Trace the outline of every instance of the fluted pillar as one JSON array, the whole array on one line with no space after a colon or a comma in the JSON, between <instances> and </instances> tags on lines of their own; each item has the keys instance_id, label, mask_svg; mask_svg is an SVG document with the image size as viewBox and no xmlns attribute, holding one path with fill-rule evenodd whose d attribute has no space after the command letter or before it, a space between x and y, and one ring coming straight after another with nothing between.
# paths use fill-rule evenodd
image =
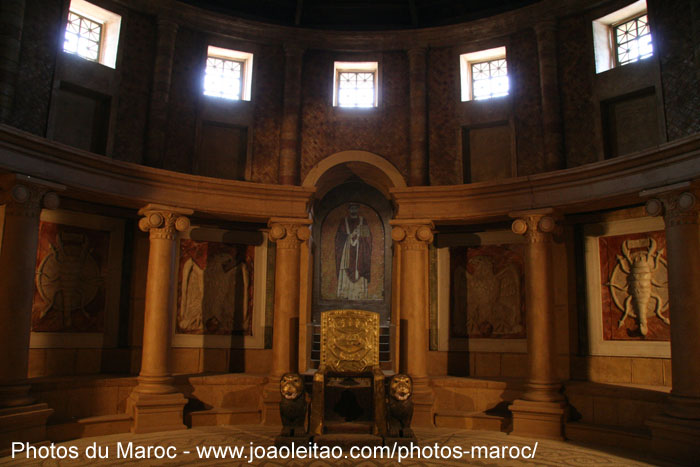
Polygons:
<instances>
[{"instance_id":1,"label":"fluted pillar","mask_svg":"<svg viewBox=\"0 0 700 467\"><path fill-rule=\"evenodd\" d=\"M566 405L561 391L561 382L557 376L555 342L554 289L554 277L552 263L552 251L553 235L557 229L557 222L552 209L526 211L514 212L510 216L516 218L511 225L514 233L525 236L527 242L525 264L526 316L528 356L528 381L526 390L522 397L514 401L510 408L513 414L513 434L527 436L538 436L557 439L561 439Z\"/></svg>"},{"instance_id":2,"label":"fluted pillar","mask_svg":"<svg viewBox=\"0 0 700 467\"><path fill-rule=\"evenodd\" d=\"M166 147L166 138L168 110L173 60L177 33L178 29L178 24L167 18L159 17L157 23L157 39L156 52L153 75L149 116L149 123L145 161L148 166L162 167L164 154Z\"/></svg>"},{"instance_id":3,"label":"fluted pillar","mask_svg":"<svg viewBox=\"0 0 700 467\"><path fill-rule=\"evenodd\" d=\"M653 448L658 452L681 460L698 460L694 457L700 447L700 331L700 246L698 190L688 182L642 193L647 196L653 196L646 204L647 212L653 216L664 216L668 267L669 306L671 330L672 388L665 410L665 414L651 419L648 423L652 431Z\"/></svg>"},{"instance_id":4,"label":"fluted pillar","mask_svg":"<svg viewBox=\"0 0 700 467\"><path fill-rule=\"evenodd\" d=\"M174 388L170 365L170 346L172 327L171 314L173 307L174 289L177 283L176 250L178 246L179 234L189 228L189 220L187 216L193 214L192 210L154 204L150 204L140 210L139 228L144 232L148 232L150 241L146 289L142 355L141 368L137 385L128 399L128 411L133 417L132 431L136 433L184 429L183 418L183 408L187 400Z\"/></svg>"},{"instance_id":5,"label":"fluted pillar","mask_svg":"<svg viewBox=\"0 0 700 467\"><path fill-rule=\"evenodd\" d=\"M40 212L44 208L52 209L58 207L59 199L54 190L62 187L28 177L16 175L7 175L0 178L0 186L4 212L0 254L0 320L3 324L0 328L0 376L0 425L8 429L0 429L0 456L13 440L34 442L44 440L46 419L53 412L46 403L35 404L29 393L30 386L27 382L32 303L33 299Z\"/></svg>"},{"instance_id":6,"label":"fluted pillar","mask_svg":"<svg viewBox=\"0 0 700 467\"><path fill-rule=\"evenodd\" d=\"M542 113L543 146L547 170L564 169L566 165L563 150L563 141L557 65L557 29L556 20L553 19L536 23L535 30L537 41L539 64Z\"/></svg>"},{"instance_id":7,"label":"fluted pillar","mask_svg":"<svg viewBox=\"0 0 700 467\"><path fill-rule=\"evenodd\" d=\"M299 183L299 169L300 163L299 146L301 96L301 80L303 49L295 47L285 47L285 65L284 94L282 124L280 139L279 184L295 185Z\"/></svg>"},{"instance_id":8,"label":"fluted pillar","mask_svg":"<svg viewBox=\"0 0 700 467\"><path fill-rule=\"evenodd\" d=\"M3 0L0 4L0 123L8 122L12 112L19 64L25 5L25 0Z\"/></svg>"},{"instance_id":9,"label":"fluted pillar","mask_svg":"<svg viewBox=\"0 0 700 467\"><path fill-rule=\"evenodd\" d=\"M428 220L392 220L392 239L399 244L399 249L401 255L399 276L400 304L399 316L400 339L406 342L401 342L402 355L398 356L400 371L408 373L414 380L414 411L413 424L417 426L432 426L434 396L428 381L428 373L427 354L429 350L429 332L428 247L433 239L433 223Z\"/></svg>"},{"instance_id":10,"label":"fluted pillar","mask_svg":"<svg viewBox=\"0 0 700 467\"><path fill-rule=\"evenodd\" d=\"M425 48L416 48L408 50L409 64L410 108L410 148L409 171L409 184L413 186L429 185L427 149L427 119L426 74L426 59L427 53Z\"/></svg>"},{"instance_id":11,"label":"fluted pillar","mask_svg":"<svg viewBox=\"0 0 700 467\"><path fill-rule=\"evenodd\" d=\"M309 220L297 218L274 218L269 221L269 239L276 243L274 301L272 348L272 357L269 382L264 391L264 412L263 417L266 424L280 424L279 407L279 379L285 372L298 372L298 347L299 331L300 261L301 244L310 238Z\"/></svg>"}]
</instances>

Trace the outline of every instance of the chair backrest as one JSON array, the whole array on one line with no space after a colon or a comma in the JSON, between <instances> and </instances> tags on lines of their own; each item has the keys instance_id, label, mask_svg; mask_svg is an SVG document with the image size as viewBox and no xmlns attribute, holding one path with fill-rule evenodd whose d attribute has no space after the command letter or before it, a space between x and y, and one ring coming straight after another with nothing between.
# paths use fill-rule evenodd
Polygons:
<instances>
[{"instance_id":1,"label":"chair backrest","mask_svg":"<svg viewBox=\"0 0 700 467\"><path fill-rule=\"evenodd\" d=\"M367 371L379 364L379 314L369 311L348 309L350 310L331 310L321 313L321 350L320 363L329 371L341 373L345 372L350 373Z\"/></svg>"}]
</instances>

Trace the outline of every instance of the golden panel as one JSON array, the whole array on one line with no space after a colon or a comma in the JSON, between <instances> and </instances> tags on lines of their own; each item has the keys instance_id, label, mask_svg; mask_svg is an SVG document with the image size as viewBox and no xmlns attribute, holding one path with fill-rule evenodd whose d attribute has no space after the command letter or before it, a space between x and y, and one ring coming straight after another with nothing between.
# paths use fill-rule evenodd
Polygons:
<instances>
[{"instance_id":1,"label":"golden panel","mask_svg":"<svg viewBox=\"0 0 700 467\"><path fill-rule=\"evenodd\" d=\"M332 310L321 313L321 366L332 372L360 372L368 370L379 363L379 314L374 312L359 310Z\"/></svg>"}]
</instances>

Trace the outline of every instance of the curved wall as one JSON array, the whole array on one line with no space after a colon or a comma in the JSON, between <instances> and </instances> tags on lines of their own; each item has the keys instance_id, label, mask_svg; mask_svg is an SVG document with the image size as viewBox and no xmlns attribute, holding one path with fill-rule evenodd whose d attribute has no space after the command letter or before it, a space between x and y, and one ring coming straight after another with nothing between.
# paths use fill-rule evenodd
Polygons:
<instances>
[{"instance_id":1,"label":"curved wall","mask_svg":"<svg viewBox=\"0 0 700 467\"><path fill-rule=\"evenodd\" d=\"M299 29L239 20L165 0L150 2L98 0L94 2L123 16L117 67L113 70L61 52L55 31L61 28L68 2L50 2L39 9L36 0L27 0L12 111L2 123L115 158L180 172L278 184L284 120L291 115L298 120L291 144L297 184L325 157L344 150L364 150L384 156L408 181L413 139L424 145L429 185L449 185L470 182L463 177L469 157L489 166L488 146L469 150L469 132L498 126L512 139L506 176L525 176L600 161L612 154L606 147L605 109L637 92L643 92L655 115L651 122L653 133L639 149L696 133L700 125L692 116L700 97L693 79L699 66L693 60L692 23L682 15L684 2L648 1L657 52L651 59L595 75L591 21L620 7L625 2L543 1L521 9L464 24L411 31L346 32ZM202 96L201 85L207 44L253 52L254 56L252 101L233 102ZM460 100L459 54L502 45L506 46L512 93L506 98L464 102ZM348 111L331 106L333 62L337 60L377 60L380 66L380 103L377 109ZM91 131L76 117L81 105L100 105L106 137L74 135ZM245 144L237 156L245 159L245 174L207 169L225 164L228 150L240 140ZM425 50L424 77L415 78L408 50ZM553 130L563 139L557 157L549 155L544 136ZM558 125L543 125L543 113L553 95ZM425 106L416 107L410 103L415 79L424 90ZM651 133L648 127L627 136L628 140ZM425 129L412 130L412 121L427 120ZM299 65L294 65L290 52L302 53ZM285 66L300 74L297 81ZM553 30L544 34L545 25L553 25ZM551 77L559 87L551 90Z\"/></svg>"}]
</instances>

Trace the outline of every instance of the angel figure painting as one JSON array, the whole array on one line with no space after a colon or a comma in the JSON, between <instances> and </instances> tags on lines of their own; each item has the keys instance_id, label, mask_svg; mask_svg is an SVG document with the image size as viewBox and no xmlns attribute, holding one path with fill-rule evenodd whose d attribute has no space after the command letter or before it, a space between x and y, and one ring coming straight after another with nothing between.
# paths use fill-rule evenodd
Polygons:
<instances>
[{"instance_id":1,"label":"angel figure painting","mask_svg":"<svg viewBox=\"0 0 700 467\"><path fill-rule=\"evenodd\" d=\"M462 247L451 249L452 291L452 309L453 333L455 337L490 338L525 338L524 294L522 283L523 257L518 245L487 245L473 248Z\"/></svg>"},{"instance_id":2,"label":"angel figure painting","mask_svg":"<svg viewBox=\"0 0 700 467\"><path fill-rule=\"evenodd\" d=\"M180 275L177 321L177 332L187 334L201 334L224 335L237 334L250 335L252 318L252 272L254 247L243 245L233 245L215 242L199 242L191 240L181 240Z\"/></svg>"}]
</instances>

